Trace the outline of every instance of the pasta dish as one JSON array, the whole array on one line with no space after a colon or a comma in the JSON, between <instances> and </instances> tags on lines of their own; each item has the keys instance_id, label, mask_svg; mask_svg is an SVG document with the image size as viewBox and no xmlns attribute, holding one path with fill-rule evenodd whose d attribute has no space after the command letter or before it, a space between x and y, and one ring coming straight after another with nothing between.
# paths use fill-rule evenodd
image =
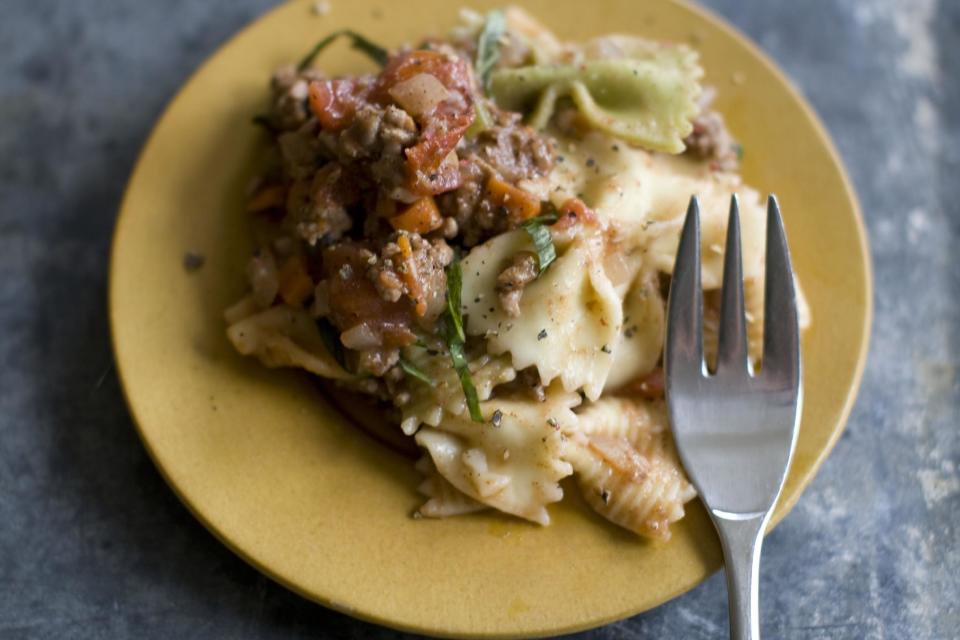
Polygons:
<instances>
[{"instance_id":1,"label":"pasta dish","mask_svg":"<svg viewBox=\"0 0 960 640\"><path fill-rule=\"evenodd\" d=\"M591 507L609 520L644 537L665 540L695 494L673 449L663 396L662 367L666 294L687 202L694 193L701 199L706 349L715 351L724 241L731 193L739 196L750 354L757 361L762 347L765 205L737 174L742 151L716 112L695 51L688 46L614 34L582 42L562 42L525 12L510 8L481 15L464 11L462 24L449 34L388 51L353 31L337 31L320 42L298 65L279 68L271 79L271 110L257 119L271 138L262 175L253 186L246 207L258 246L247 267L249 293L226 311L228 337L237 350L271 367L297 367L370 398L419 447L424 501L416 516L445 517L493 508L546 526L549 506L563 497L562 479L571 477ZM317 66L325 48L341 38L380 66L374 74L330 78ZM810 321L801 303L801 325Z\"/></svg>"}]
</instances>

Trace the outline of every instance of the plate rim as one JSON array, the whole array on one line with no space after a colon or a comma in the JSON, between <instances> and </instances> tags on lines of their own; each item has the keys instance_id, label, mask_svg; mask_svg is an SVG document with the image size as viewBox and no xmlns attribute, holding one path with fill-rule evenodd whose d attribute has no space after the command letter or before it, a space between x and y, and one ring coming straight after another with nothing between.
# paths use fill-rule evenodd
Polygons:
<instances>
[{"instance_id":1,"label":"plate rim","mask_svg":"<svg viewBox=\"0 0 960 640\"><path fill-rule=\"evenodd\" d=\"M721 569L722 565L707 573L703 580L671 591L650 605L613 615L592 618L588 621L519 634L506 632L457 632L408 624L368 611L360 610L310 591L294 582L284 578L236 544L192 502L170 476L146 434L129 393L119 352L116 326L118 322L116 270L119 239L125 220L132 187L141 172L146 152L154 143L174 107L192 87L199 77L235 43L265 20L299 0L285 0L256 16L218 45L187 77L164 105L141 146L125 184L111 235L107 281L107 312L110 329L111 352L124 402L139 439L156 469L175 496L215 539L250 566L284 588L311 602L356 619L393 629L443 638L541 638L593 629L649 611L688 592ZM829 132L804 94L770 56L751 38L717 12L692 0L665 0L669 4L673 4L698 16L736 41L786 88L788 94L811 124L817 139L837 169L843 193L852 211L863 276L864 309L855 365L848 390L838 413L836 428L811 461L809 473L801 479L798 489L793 495L780 496L764 535L768 535L795 506L841 438L860 393L868 357L874 317L874 273L868 233L859 199L846 167Z\"/></svg>"}]
</instances>

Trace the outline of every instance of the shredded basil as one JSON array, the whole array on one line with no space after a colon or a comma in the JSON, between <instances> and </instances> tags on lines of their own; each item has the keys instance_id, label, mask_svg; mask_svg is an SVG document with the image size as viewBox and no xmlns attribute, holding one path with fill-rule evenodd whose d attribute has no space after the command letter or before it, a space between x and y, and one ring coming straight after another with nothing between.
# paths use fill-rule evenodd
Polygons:
<instances>
[{"instance_id":1,"label":"shredded basil","mask_svg":"<svg viewBox=\"0 0 960 640\"><path fill-rule=\"evenodd\" d=\"M468 138L473 139L482 132L493 126L492 118L488 110L480 100L474 101L475 118L465 133Z\"/></svg>"},{"instance_id":2,"label":"shredded basil","mask_svg":"<svg viewBox=\"0 0 960 640\"><path fill-rule=\"evenodd\" d=\"M347 370L345 352L344 347L339 336L339 332L327 318L319 318L316 322L320 335L328 352L344 370Z\"/></svg>"},{"instance_id":3,"label":"shredded basil","mask_svg":"<svg viewBox=\"0 0 960 640\"><path fill-rule=\"evenodd\" d=\"M402 370L408 375L426 384L431 387L436 387L437 382L426 373L414 364L402 357L399 360L399 364Z\"/></svg>"},{"instance_id":4,"label":"shredded basil","mask_svg":"<svg viewBox=\"0 0 960 640\"><path fill-rule=\"evenodd\" d=\"M468 362L464 353L464 343L457 340L452 340L449 344L450 353L454 368L458 375L462 387L469 411L472 420L476 422L485 422L480 409L478 395L469 370Z\"/></svg>"},{"instance_id":5,"label":"shredded basil","mask_svg":"<svg viewBox=\"0 0 960 640\"><path fill-rule=\"evenodd\" d=\"M451 322L455 337L462 343L466 340L463 326L461 306L462 276L462 271L459 259L455 258L447 268L446 272L447 282L447 314Z\"/></svg>"},{"instance_id":6,"label":"shredded basil","mask_svg":"<svg viewBox=\"0 0 960 640\"><path fill-rule=\"evenodd\" d=\"M548 225L555 223L559 218L554 212L549 212L527 220L522 223L522 227L527 233L533 242L537 258L539 274L542 274L557 257L556 251Z\"/></svg>"},{"instance_id":7,"label":"shredded basil","mask_svg":"<svg viewBox=\"0 0 960 640\"><path fill-rule=\"evenodd\" d=\"M372 42L363 36L348 29L333 32L318 42L300 62L297 67L299 71L303 71L311 66L318 55L335 40L341 36L347 36L351 41L351 46L365 54L381 66L385 66L389 57L388 50Z\"/></svg>"},{"instance_id":8,"label":"shredded basil","mask_svg":"<svg viewBox=\"0 0 960 640\"><path fill-rule=\"evenodd\" d=\"M479 422L484 422L480 409L478 395L470 373L467 359L464 351L465 341L461 311L462 272L458 255L447 269L447 307L442 324L443 336L447 344L453 366L458 375L472 420Z\"/></svg>"},{"instance_id":9,"label":"shredded basil","mask_svg":"<svg viewBox=\"0 0 960 640\"><path fill-rule=\"evenodd\" d=\"M485 90L488 86L490 77L494 67L500 58L500 41L506 30L506 18L502 11L497 10L489 12L478 39L477 50L475 62L475 72Z\"/></svg>"}]
</instances>

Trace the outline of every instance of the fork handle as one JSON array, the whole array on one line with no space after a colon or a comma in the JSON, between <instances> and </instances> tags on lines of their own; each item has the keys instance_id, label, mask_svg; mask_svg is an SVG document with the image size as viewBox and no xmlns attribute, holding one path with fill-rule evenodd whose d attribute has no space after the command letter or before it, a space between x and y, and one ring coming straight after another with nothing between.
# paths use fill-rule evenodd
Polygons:
<instances>
[{"instance_id":1,"label":"fork handle","mask_svg":"<svg viewBox=\"0 0 960 640\"><path fill-rule=\"evenodd\" d=\"M727 583L729 605L730 635L731 640L760 640L758 605L759 567L763 535L768 513L752 514L745 517L737 514L721 514L713 513L712 518L720 538L725 561L725 571Z\"/></svg>"}]
</instances>

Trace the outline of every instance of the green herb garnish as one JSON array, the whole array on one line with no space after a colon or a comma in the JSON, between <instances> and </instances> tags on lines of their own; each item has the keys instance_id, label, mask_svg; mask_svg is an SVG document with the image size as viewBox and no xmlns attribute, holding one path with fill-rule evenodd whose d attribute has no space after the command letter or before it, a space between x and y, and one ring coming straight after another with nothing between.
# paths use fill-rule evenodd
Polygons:
<instances>
[{"instance_id":1,"label":"green herb garnish","mask_svg":"<svg viewBox=\"0 0 960 640\"><path fill-rule=\"evenodd\" d=\"M447 282L447 313L455 338L463 343L466 339L463 327L461 305L462 277L462 271L459 259L455 258L447 268L446 272Z\"/></svg>"},{"instance_id":2,"label":"green herb garnish","mask_svg":"<svg viewBox=\"0 0 960 640\"><path fill-rule=\"evenodd\" d=\"M389 57L388 51L359 34L349 29L334 32L319 41L299 63L297 69L302 72L311 66L318 55L335 40L341 36L347 36L351 41L351 46L365 54L381 66L385 66Z\"/></svg>"},{"instance_id":3,"label":"green herb garnish","mask_svg":"<svg viewBox=\"0 0 960 640\"><path fill-rule=\"evenodd\" d=\"M442 332L450 353L451 361L460 381L472 420L479 422L484 422L480 409L478 395L472 379L464 349L465 341L461 311L462 272L458 255L447 269L447 307L442 324Z\"/></svg>"},{"instance_id":4,"label":"green herb garnish","mask_svg":"<svg viewBox=\"0 0 960 640\"><path fill-rule=\"evenodd\" d=\"M328 352L344 370L347 370L344 346L341 341L339 336L339 332L327 318L319 318L316 322L320 335Z\"/></svg>"},{"instance_id":5,"label":"green herb garnish","mask_svg":"<svg viewBox=\"0 0 960 640\"><path fill-rule=\"evenodd\" d=\"M406 374L426 384L431 387L436 387L437 382L413 363L400 356L399 365Z\"/></svg>"},{"instance_id":6,"label":"green herb garnish","mask_svg":"<svg viewBox=\"0 0 960 640\"><path fill-rule=\"evenodd\" d=\"M487 17L478 39L477 50L475 62L475 71L485 91L488 86L490 75L500 56L500 41L506 30L506 19L503 11L491 11Z\"/></svg>"},{"instance_id":7,"label":"green herb garnish","mask_svg":"<svg viewBox=\"0 0 960 640\"><path fill-rule=\"evenodd\" d=\"M492 127L494 123L488 110L480 100L474 101L475 118L465 133L468 138L473 139L482 132Z\"/></svg>"},{"instance_id":8,"label":"green herb garnish","mask_svg":"<svg viewBox=\"0 0 960 640\"><path fill-rule=\"evenodd\" d=\"M542 274L557 257L556 251L548 225L554 224L558 219L557 213L549 212L529 219L523 222L521 226L527 233L533 242L537 258L539 274Z\"/></svg>"},{"instance_id":9,"label":"green herb garnish","mask_svg":"<svg viewBox=\"0 0 960 640\"><path fill-rule=\"evenodd\" d=\"M469 411L472 420L476 422L484 422L479 403L478 395L470 373L468 363L464 351L464 343L457 340L450 340L449 347L451 358L454 368L458 375L462 387Z\"/></svg>"}]
</instances>

